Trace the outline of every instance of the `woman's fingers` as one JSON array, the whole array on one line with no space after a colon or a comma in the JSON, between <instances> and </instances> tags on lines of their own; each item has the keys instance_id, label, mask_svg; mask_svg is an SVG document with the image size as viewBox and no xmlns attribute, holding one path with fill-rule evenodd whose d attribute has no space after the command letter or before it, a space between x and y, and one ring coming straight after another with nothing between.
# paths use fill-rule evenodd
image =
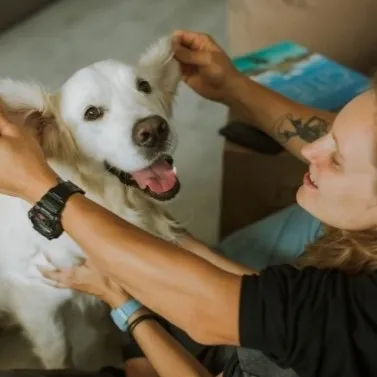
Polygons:
<instances>
[{"instance_id":1,"label":"woman's fingers","mask_svg":"<svg viewBox=\"0 0 377 377\"><path fill-rule=\"evenodd\" d=\"M53 280L46 278L42 281L44 281L44 283L52 287L57 288L68 288L66 289L72 288L69 285L64 282Z\"/></svg>"},{"instance_id":2,"label":"woman's fingers","mask_svg":"<svg viewBox=\"0 0 377 377\"><path fill-rule=\"evenodd\" d=\"M189 48L191 48L195 47L195 41L196 41L198 37L197 33L189 31L183 30L176 30L172 33L172 37L173 43L174 43L185 46Z\"/></svg>"},{"instance_id":3,"label":"woman's fingers","mask_svg":"<svg viewBox=\"0 0 377 377\"><path fill-rule=\"evenodd\" d=\"M193 51L213 52L216 51L218 52L222 50L218 45L213 39L210 35L204 33L200 33L184 30L177 30L172 33L172 38L173 44L177 47L181 46Z\"/></svg>"},{"instance_id":4,"label":"woman's fingers","mask_svg":"<svg viewBox=\"0 0 377 377\"><path fill-rule=\"evenodd\" d=\"M57 269L59 268L52 269L42 266L37 266L37 267L43 277L51 281L52 281L54 286L58 286L56 284L62 285L65 287L71 287L73 282L73 276L75 275L73 269L75 268L69 269Z\"/></svg>"},{"instance_id":5,"label":"woman's fingers","mask_svg":"<svg viewBox=\"0 0 377 377\"><path fill-rule=\"evenodd\" d=\"M202 51L193 51L185 47L179 46L175 49L175 58L182 63L192 65L200 66L204 66L208 64L209 62L210 55L208 52Z\"/></svg>"},{"instance_id":6,"label":"woman's fingers","mask_svg":"<svg viewBox=\"0 0 377 377\"><path fill-rule=\"evenodd\" d=\"M58 288L67 288L91 294L101 298L105 293L114 289L111 280L104 276L96 266L89 261L85 261L83 264L71 267L72 268L50 268L54 265L49 256L47 259L51 266L37 266L43 278L46 279L46 284Z\"/></svg>"},{"instance_id":7,"label":"woman's fingers","mask_svg":"<svg viewBox=\"0 0 377 377\"><path fill-rule=\"evenodd\" d=\"M197 50L201 49L204 45L208 44L208 43L211 39L207 34L199 33L187 30L177 30L172 33L173 41L174 42L190 49Z\"/></svg>"}]
</instances>

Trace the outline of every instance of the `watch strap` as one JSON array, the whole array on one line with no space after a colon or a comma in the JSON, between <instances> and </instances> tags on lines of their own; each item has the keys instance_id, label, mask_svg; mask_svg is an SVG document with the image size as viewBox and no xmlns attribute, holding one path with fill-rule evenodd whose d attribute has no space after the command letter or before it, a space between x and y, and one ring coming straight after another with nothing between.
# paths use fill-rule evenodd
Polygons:
<instances>
[{"instance_id":1,"label":"watch strap","mask_svg":"<svg viewBox=\"0 0 377 377\"><path fill-rule=\"evenodd\" d=\"M111 314L112 319L117 326L121 331L126 332L128 329L128 321L131 316L136 312L144 306L138 301L134 299L130 299L125 302L117 308L112 309L110 314Z\"/></svg>"},{"instance_id":2,"label":"watch strap","mask_svg":"<svg viewBox=\"0 0 377 377\"><path fill-rule=\"evenodd\" d=\"M47 192L40 200L37 204L40 206L42 206L51 213L57 215L61 213L64 208L66 202L68 198L72 195L76 193L80 193L85 194L83 190L70 181L61 181L54 187Z\"/></svg>"},{"instance_id":3,"label":"watch strap","mask_svg":"<svg viewBox=\"0 0 377 377\"><path fill-rule=\"evenodd\" d=\"M59 179L58 184L49 190L28 212L28 216L32 223L35 230L45 237L50 240L57 238L62 234L64 230L61 221L61 214L69 197L76 193L80 193L85 194L85 191L70 181L63 181Z\"/></svg>"}]
</instances>

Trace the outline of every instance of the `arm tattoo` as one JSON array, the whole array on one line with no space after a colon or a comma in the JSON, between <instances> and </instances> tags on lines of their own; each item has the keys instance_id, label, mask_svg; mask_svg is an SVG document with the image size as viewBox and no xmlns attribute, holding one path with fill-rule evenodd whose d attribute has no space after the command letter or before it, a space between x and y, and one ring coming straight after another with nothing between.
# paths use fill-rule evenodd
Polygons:
<instances>
[{"instance_id":1,"label":"arm tattoo","mask_svg":"<svg viewBox=\"0 0 377 377\"><path fill-rule=\"evenodd\" d=\"M292 114L286 114L279 118L278 118L274 126L277 138L280 143L284 144L290 141L294 137L299 137L304 141L309 143L314 141L323 136L328 132L329 122L323 119L316 116L313 116L306 120L301 118L294 118Z\"/></svg>"}]
</instances>

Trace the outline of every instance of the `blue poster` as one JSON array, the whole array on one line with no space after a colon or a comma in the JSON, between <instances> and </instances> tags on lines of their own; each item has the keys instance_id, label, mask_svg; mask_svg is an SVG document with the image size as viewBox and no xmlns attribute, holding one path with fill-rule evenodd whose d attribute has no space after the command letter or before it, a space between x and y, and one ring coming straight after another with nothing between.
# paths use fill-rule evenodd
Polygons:
<instances>
[{"instance_id":1,"label":"blue poster","mask_svg":"<svg viewBox=\"0 0 377 377\"><path fill-rule=\"evenodd\" d=\"M353 98L370 87L370 78L331 60L322 55L311 52L304 47L291 42L284 41L275 45L234 58L233 63L238 70L247 75L252 79L296 101L309 106L330 111L337 111Z\"/></svg>"}]
</instances>

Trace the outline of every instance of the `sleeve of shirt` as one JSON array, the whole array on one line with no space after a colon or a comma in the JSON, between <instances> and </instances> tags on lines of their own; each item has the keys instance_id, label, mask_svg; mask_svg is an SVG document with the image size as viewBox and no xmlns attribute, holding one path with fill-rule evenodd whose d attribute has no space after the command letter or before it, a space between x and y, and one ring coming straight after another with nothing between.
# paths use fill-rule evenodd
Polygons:
<instances>
[{"instance_id":1,"label":"sleeve of shirt","mask_svg":"<svg viewBox=\"0 0 377 377\"><path fill-rule=\"evenodd\" d=\"M345 363L345 358L355 346L355 337L360 338L367 332L364 325L366 316L377 309L365 304L365 296L372 297L376 294L375 282L365 275L353 278L334 270L320 270L309 268L300 271L289 266L280 266L266 269L258 276L244 276L242 281L239 320L240 342L241 346L262 351L280 366L284 368L293 368L296 372L305 371L305 375L325 375L332 368L339 370L352 361L352 355ZM325 356L331 353L331 358Z\"/></svg>"}]
</instances>

